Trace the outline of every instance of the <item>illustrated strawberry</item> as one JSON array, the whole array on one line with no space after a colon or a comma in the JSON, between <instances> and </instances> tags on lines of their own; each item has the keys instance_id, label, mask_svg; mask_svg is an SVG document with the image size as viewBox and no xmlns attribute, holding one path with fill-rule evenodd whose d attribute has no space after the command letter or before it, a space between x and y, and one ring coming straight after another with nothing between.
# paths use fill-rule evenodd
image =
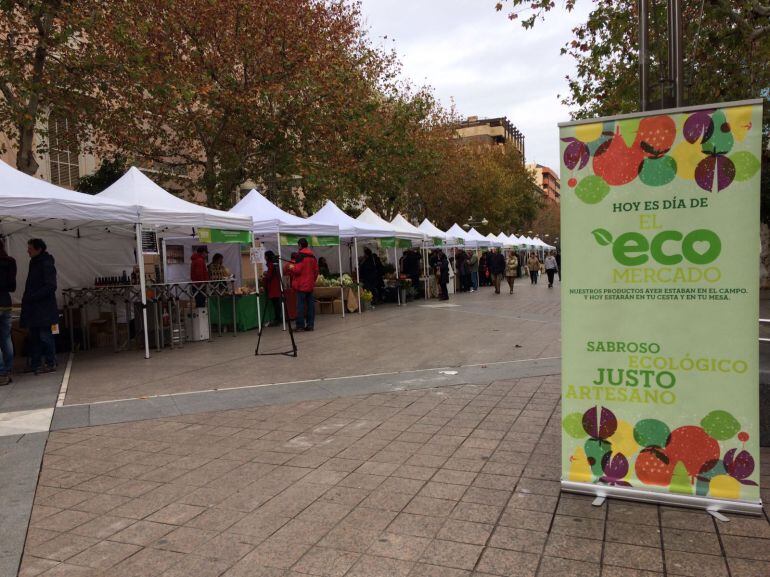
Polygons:
<instances>
[{"instance_id":1,"label":"illustrated strawberry","mask_svg":"<svg viewBox=\"0 0 770 577\"><path fill-rule=\"evenodd\" d=\"M662 115L643 118L640 122L635 144L649 156L658 156L670 150L676 137L676 125L674 121L670 116Z\"/></svg>"},{"instance_id":2,"label":"illustrated strawberry","mask_svg":"<svg viewBox=\"0 0 770 577\"><path fill-rule=\"evenodd\" d=\"M665 452L654 447L641 450L635 461L635 472L638 480L647 485L666 486L670 484L674 471L675 465L668 457Z\"/></svg>"},{"instance_id":3,"label":"illustrated strawberry","mask_svg":"<svg viewBox=\"0 0 770 577\"><path fill-rule=\"evenodd\" d=\"M638 175L641 162L646 156L639 146L635 145L628 147L620 134L620 128L617 126L614 137L603 143L596 151L593 161L594 174L603 178L605 182L611 186L620 186L632 182Z\"/></svg>"},{"instance_id":4,"label":"illustrated strawberry","mask_svg":"<svg viewBox=\"0 0 770 577\"><path fill-rule=\"evenodd\" d=\"M703 428L696 426L684 426L673 430L670 436L669 441L665 449L665 453L673 464L681 461L685 466L689 475L693 478L700 473L705 464L720 459L720 448L719 443L705 432Z\"/></svg>"}]
</instances>

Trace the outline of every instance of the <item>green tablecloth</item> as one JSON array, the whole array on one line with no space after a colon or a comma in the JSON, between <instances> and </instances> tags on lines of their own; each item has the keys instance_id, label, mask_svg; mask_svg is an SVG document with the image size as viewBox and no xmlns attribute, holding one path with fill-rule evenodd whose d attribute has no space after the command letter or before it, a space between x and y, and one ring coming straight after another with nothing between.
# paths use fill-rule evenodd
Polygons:
<instances>
[{"instance_id":1,"label":"green tablecloth","mask_svg":"<svg viewBox=\"0 0 770 577\"><path fill-rule=\"evenodd\" d=\"M209 302L209 311L212 327L221 324L232 328L233 320L233 304L232 300L234 297L236 302L237 326L238 331L244 331L258 328L258 319L257 306L263 311L262 323L273 321L276 317L271 303L269 301L267 307L263 309L264 305L265 295L260 295L259 300L255 294L221 297L210 297Z\"/></svg>"}]
</instances>

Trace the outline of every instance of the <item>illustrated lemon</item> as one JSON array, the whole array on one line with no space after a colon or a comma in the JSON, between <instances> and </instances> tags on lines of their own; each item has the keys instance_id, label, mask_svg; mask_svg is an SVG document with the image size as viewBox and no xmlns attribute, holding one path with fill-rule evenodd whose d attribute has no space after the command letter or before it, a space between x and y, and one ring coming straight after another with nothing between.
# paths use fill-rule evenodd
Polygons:
<instances>
[{"instance_id":1,"label":"illustrated lemon","mask_svg":"<svg viewBox=\"0 0 770 577\"><path fill-rule=\"evenodd\" d=\"M576 125L575 130L575 138L582 142L587 143L597 140L602 134L603 128L603 123L593 123L591 124Z\"/></svg>"},{"instance_id":2,"label":"illustrated lemon","mask_svg":"<svg viewBox=\"0 0 770 577\"><path fill-rule=\"evenodd\" d=\"M728 475L717 475L711 479L709 487L709 493L713 498L737 499L740 497L741 485L738 480Z\"/></svg>"},{"instance_id":3,"label":"illustrated lemon","mask_svg":"<svg viewBox=\"0 0 770 577\"><path fill-rule=\"evenodd\" d=\"M670 155L676 161L677 173L677 177L694 181L696 167L706 156L702 151L700 143L689 143L684 139L671 150Z\"/></svg>"},{"instance_id":4,"label":"illustrated lemon","mask_svg":"<svg viewBox=\"0 0 770 577\"><path fill-rule=\"evenodd\" d=\"M582 447L577 447L570 459L570 465L568 473L568 480L578 482L593 482L593 476L585 451Z\"/></svg>"},{"instance_id":5,"label":"illustrated lemon","mask_svg":"<svg viewBox=\"0 0 770 577\"><path fill-rule=\"evenodd\" d=\"M752 126L751 118L752 118L752 106L742 106L740 107L730 108L725 110L725 115L731 131L736 140L743 141Z\"/></svg>"},{"instance_id":6,"label":"illustrated lemon","mask_svg":"<svg viewBox=\"0 0 770 577\"><path fill-rule=\"evenodd\" d=\"M629 422L622 420L618 420L617 424L617 428L614 434L608 438L612 448L613 453L621 453L629 459L633 455L640 449L634 437L634 428Z\"/></svg>"}]
</instances>

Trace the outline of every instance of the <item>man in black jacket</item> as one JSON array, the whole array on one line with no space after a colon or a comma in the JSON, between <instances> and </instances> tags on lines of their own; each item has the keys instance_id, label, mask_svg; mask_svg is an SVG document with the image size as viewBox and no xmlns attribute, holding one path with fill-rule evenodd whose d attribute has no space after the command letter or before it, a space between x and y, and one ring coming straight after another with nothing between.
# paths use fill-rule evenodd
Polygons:
<instances>
[{"instance_id":1,"label":"man in black jacket","mask_svg":"<svg viewBox=\"0 0 770 577\"><path fill-rule=\"evenodd\" d=\"M501 281L505 271L505 258L502 254L499 249L493 249L489 254L489 266L490 274L492 278L495 290L495 294L500 294Z\"/></svg>"},{"instance_id":2,"label":"man in black jacket","mask_svg":"<svg viewBox=\"0 0 770 577\"><path fill-rule=\"evenodd\" d=\"M55 344L52 329L59 322L59 314L56 300L57 276L54 258L47 251L46 243L40 239L31 239L28 243L27 251L30 257L29 270L22 301L20 325L29 330L30 357L31 369L37 374L56 371L56 361ZM42 364L43 356L46 364Z\"/></svg>"},{"instance_id":3,"label":"man in black jacket","mask_svg":"<svg viewBox=\"0 0 770 577\"><path fill-rule=\"evenodd\" d=\"M16 280L17 268L15 259L9 256L5 249L4 242L0 239L0 367L0 386L10 383L10 374L13 368L14 352L11 334L12 320L11 316L12 306L11 293L16 290Z\"/></svg>"}]
</instances>

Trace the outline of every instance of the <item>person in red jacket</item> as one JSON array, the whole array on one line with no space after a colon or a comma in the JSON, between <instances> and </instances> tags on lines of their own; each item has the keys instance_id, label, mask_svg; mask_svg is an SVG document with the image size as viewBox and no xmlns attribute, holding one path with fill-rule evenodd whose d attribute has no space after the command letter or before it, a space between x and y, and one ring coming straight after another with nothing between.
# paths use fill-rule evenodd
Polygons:
<instances>
[{"instance_id":1,"label":"person in red jacket","mask_svg":"<svg viewBox=\"0 0 770 577\"><path fill-rule=\"evenodd\" d=\"M278 260L273 251L266 251L265 258L267 265L267 269L263 278L263 283L266 288L267 296L270 300L272 304L275 319L267 326L274 326L280 324L280 319L282 315L281 290L281 275Z\"/></svg>"},{"instance_id":2,"label":"person in red jacket","mask_svg":"<svg viewBox=\"0 0 770 577\"><path fill-rule=\"evenodd\" d=\"M319 272L318 263L314 254L308 247L308 241L302 237L298 242L300 250L297 254L296 264L290 265L289 269L292 279L292 288L296 291L297 299L296 331L314 331L315 307L313 291Z\"/></svg>"},{"instance_id":3,"label":"person in red jacket","mask_svg":"<svg viewBox=\"0 0 770 577\"><path fill-rule=\"evenodd\" d=\"M190 278L193 283L209 281L209 276L207 264L206 248L200 245L191 258ZM206 285L195 285L196 291L194 296L196 307L201 308L206 306L206 296L204 292Z\"/></svg>"}]
</instances>

